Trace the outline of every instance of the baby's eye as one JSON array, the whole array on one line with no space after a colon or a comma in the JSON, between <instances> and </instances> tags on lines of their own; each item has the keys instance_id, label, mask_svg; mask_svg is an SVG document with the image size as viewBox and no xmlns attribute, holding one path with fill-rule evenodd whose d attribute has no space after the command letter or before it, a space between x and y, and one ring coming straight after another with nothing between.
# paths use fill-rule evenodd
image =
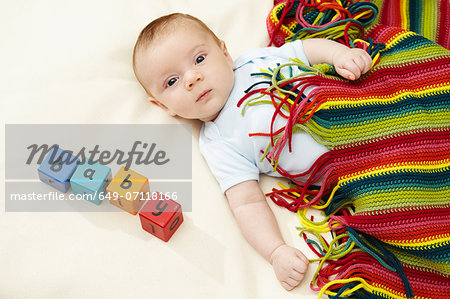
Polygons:
<instances>
[{"instance_id":1,"label":"baby's eye","mask_svg":"<svg viewBox=\"0 0 450 299\"><path fill-rule=\"evenodd\" d=\"M176 78L172 78L167 82L167 86L171 86L175 84L176 83L178 79Z\"/></svg>"},{"instance_id":2,"label":"baby's eye","mask_svg":"<svg viewBox=\"0 0 450 299\"><path fill-rule=\"evenodd\" d=\"M196 60L196 64L198 64L204 61L205 57L205 55L201 55L197 57Z\"/></svg>"}]
</instances>

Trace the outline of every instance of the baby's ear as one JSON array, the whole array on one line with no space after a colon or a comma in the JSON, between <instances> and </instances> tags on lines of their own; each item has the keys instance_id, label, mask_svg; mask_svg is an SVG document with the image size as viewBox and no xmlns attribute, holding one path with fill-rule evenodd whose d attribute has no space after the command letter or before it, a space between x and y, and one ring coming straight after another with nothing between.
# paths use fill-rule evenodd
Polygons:
<instances>
[{"instance_id":1,"label":"baby's ear","mask_svg":"<svg viewBox=\"0 0 450 299\"><path fill-rule=\"evenodd\" d=\"M233 68L235 67L234 62L232 58L227 49L226 44L223 40L220 40L220 47L222 50L225 56L230 64Z\"/></svg>"},{"instance_id":2,"label":"baby's ear","mask_svg":"<svg viewBox=\"0 0 450 299\"><path fill-rule=\"evenodd\" d=\"M157 106L162 109L171 116L173 117L177 115L171 111L170 110L170 109L159 101L154 98L150 96L149 95L148 99L151 103Z\"/></svg>"}]
</instances>

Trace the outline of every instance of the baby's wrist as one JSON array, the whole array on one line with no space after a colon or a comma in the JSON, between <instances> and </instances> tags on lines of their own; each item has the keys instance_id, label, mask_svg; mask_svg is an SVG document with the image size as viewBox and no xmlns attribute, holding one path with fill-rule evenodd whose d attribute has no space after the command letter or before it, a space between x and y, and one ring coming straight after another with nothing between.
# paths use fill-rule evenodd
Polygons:
<instances>
[{"instance_id":1,"label":"baby's wrist","mask_svg":"<svg viewBox=\"0 0 450 299\"><path fill-rule=\"evenodd\" d=\"M336 65L337 61L342 57L346 54L345 53L351 48L348 48L347 46L339 44L338 48L337 46L331 57L331 63L332 65Z\"/></svg>"},{"instance_id":2,"label":"baby's wrist","mask_svg":"<svg viewBox=\"0 0 450 299\"><path fill-rule=\"evenodd\" d=\"M275 253L282 247L287 246L285 243L282 243L280 244L273 249L270 255L269 260L270 264L273 264L273 261Z\"/></svg>"}]
</instances>

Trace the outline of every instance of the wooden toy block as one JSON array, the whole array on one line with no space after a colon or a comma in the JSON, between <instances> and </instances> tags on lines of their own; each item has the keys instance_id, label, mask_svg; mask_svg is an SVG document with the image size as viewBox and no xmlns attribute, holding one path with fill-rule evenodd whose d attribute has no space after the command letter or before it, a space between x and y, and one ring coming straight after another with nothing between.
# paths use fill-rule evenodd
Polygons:
<instances>
[{"instance_id":1,"label":"wooden toy block","mask_svg":"<svg viewBox=\"0 0 450 299\"><path fill-rule=\"evenodd\" d=\"M96 204L99 205L105 197L106 187L111 181L111 169L108 167L97 162L94 162L86 159L84 163L79 164L77 168L72 176L70 180L71 187L74 194L82 194L84 199Z\"/></svg>"},{"instance_id":2,"label":"wooden toy block","mask_svg":"<svg viewBox=\"0 0 450 299\"><path fill-rule=\"evenodd\" d=\"M80 160L78 159L70 153L56 146L51 148L40 165L38 169L38 174L41 181L55 188L60 191L66 193L70 185L70 179L76 168Z\"/></svg>"},{"instance_id":3,"label":"wooden toy block","mask_svg":"<svg viewBox=\"0 0 450 299\"><path fill-rule=\"evenodd\" d=\"M135 171L122 167L113 178L111 182L107 187L107 197L111 204L115 205L124 210L134 215L136 215L139 210L149 196L150 190L148 179Z\"/></svg>"},{"instance_id":4,"label":"wooden toy block","mask_svg":"<svg viewBox=\"0 0 450 299\"><path fill-rule=\"evenodd\" d=\"M148 199L147 201L140 211L139 215L142 227L144 230L166 242L167 242L179 227L183 221L183 216L181 206L180 204L162 194L159 194L157 199Z\"/></svg>"}]
</instances>

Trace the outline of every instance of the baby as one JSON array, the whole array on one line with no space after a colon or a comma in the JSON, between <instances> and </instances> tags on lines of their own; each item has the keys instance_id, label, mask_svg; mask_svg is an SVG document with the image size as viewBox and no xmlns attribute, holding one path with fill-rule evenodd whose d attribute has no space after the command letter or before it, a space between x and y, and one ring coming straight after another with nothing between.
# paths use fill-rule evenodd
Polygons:
<instances>
[{"instance_id":1,"label":"baby","mask_svg":"<svg viewBox=\"0 0 450 299\"><path fill-rule=\"evenodd\" d=\"M291 290L301 282L308 268L308 260L301 251L286 244L282 237L274 216L258 183L260 173L277 176L267 161L260 161L261 151L265 149L268 142L267 137L258 136L250 138L248 134L254 132L268 132L274 108L270 105L259 105L248 108L244 118L236 104L244 95L247 88L262 79L249 74L288 62L290 58L298 58L306 64L330 63L334 65L338 74L353 81L369 70L372 60L366 52L360 49L352 49L333 41L321 39L310 39L288 43L279 48L268 48L254 49L245 53L235 61L231 58L224 41L220 40L203 22L189 15L175 13L158 18L146 26L139 35L133 54L133 65L136 77L147 93L150 101L171 115L189 119L198 119L204 122L200 134L200 149L226 197L242 233L248 242L272 265L277 278L285 289ZM317 143L306 133L293 134L292 152L282 153L278 162L286 170L298 173L307 170L318 157L327 151L325 147ZM275 126L283 127L283 119L276 119Z\"/></svg>"}]
</instances>

